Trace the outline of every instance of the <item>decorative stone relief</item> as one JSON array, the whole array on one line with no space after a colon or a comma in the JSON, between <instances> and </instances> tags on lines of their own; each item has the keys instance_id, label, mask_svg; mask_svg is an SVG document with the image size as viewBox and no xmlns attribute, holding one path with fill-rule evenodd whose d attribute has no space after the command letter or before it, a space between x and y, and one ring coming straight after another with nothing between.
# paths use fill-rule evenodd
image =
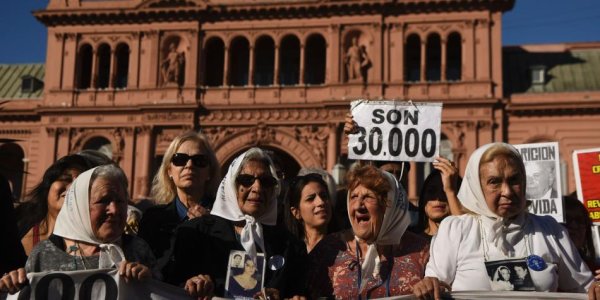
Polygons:
<instances>
[{"instance_id":1,"label":"decorative stone relief","mask_svg":"<svg viewBox=\"0 0 600 300\"><path fill-rule=\"evenodd\" d=\"M271 127L270 127L263 123L259 123L255 128L253 131L252 136L251 138L255 146L259 146L269 144L275 143L275 130Z\"/></svg>"},{"instance_id":2,"label":"decorative stone relief","mask_svg":"<svg viewBox=\"0 0 600 300\"><path fill-rule=\"evenodd\" d=\"M192 121L194 116L195 115L191 112L166 112L162 113L152 113L144 115L142 119L149 122L160 121L166 122L167 121Z\"/></svg>"},{"instance_id":3,"label":"decorative stone relief","mask_svg":"<svg viewBox=\"0 0 600 300\"><path fill-rule=\"evenodd\" d=\"M330 129L327 127L321 127L314 125L307 126L295 126L296 139L300 142L306 144L311 149L318 159L322 166L326 165L326 147Z\"/></svg>"},{"instance_id":4,"label":"decorative stone relief","mask_svg":"<svg viewBox=\"0 0 600 300\"><path fill-rule=\"evenodd\" d=\"M208 138L212 146L216 148L225 141L227 137L230 137L242 130L241 128L225 126L219 126L215 127L207 127L202 129L202 133L204 133Z\"/></svg>"}]
</instances>

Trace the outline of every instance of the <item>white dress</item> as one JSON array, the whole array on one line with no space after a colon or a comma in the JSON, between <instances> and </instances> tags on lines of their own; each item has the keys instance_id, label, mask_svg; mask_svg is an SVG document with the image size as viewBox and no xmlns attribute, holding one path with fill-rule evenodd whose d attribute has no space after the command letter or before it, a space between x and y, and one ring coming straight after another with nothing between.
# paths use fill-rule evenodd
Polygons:
<instances>
[{"instance_id":1,"label":"white dress","mask_svg":"<svg viewBox=\"0 0 600 300\"><path fill-rule=\"evenodd\" d=\"M586 292L593 280L592 274L581 258L569 237L566 230L552 218L548 216L538 216L529 214L527 224L524 228L526 235L514 244L515 256L511 257L506 256L494 246L480 229L479 217L471 214L467 214L459 216L450 216L444 219L439 228L437 235L432 239L430 251L430 259L426 267L426 276L435 277L442 281L451 284L453 291L465 291L469 290L488 291L492 289L485 266L484 248L488 257L488 261L515 258L523 258L532 253L543 258L547 265L547 269L540 271L529 270L537 291ZM482 242L487 244L482 248Z\"/></svg>"}]
</instances>

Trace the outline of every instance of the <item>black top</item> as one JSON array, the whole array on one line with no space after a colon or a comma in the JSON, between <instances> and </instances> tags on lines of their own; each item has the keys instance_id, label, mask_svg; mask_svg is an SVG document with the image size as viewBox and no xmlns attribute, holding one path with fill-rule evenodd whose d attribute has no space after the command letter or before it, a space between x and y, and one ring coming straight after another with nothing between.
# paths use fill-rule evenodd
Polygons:
<instances>
[{"instance_id":1,"label":"black top","mask_svg":"<svg viewBox=\"0 0 600 300\"><path fill-rule=\"evenodd\" d=\"M171 255L167 265L163 269L165 281L177 285L183 285L187 279L200 274L209 274L215 283L215 296L223 297L224 293L230 250L244 250L236 235L233 222L214 215L209 215L184 222L176 231ZM306 246L285 230L272 226L262 225L266 251L265 287L278 289L282 298L288 298L294 295L305 295L305 274L307 262ZM276 255L283 256L285 264L279 270L272 270L269 266L269 259ZM261 251L258 245L256 251Z\"/></svg>"},{"instance_id":2,"label":"black top","mask_svg":"<svg viewBox=\"0 0 600 300\"><path fill-rule=\"evenodd\" d=\"M15 215L12 198L12 194L8 180L0 175L0 236L2 236L3 241L0 247L0 275L24 266L27 258L21 242L17 227L17 221Z\"/></svg>"},{"instance_id":3,"label":"black top","mask_svg":"<svg viewBox=\"0 0 600 300\"><path fill-rule=\"evenodd\" d=\"M181 222L176 209L175 200L170 203L165 205L160 205L148 208L140 221L138 235L148 243L154 255L158 259L160 259L170 247L171 239L175 231L175 229Z\"/></svg>"}]
</instances>

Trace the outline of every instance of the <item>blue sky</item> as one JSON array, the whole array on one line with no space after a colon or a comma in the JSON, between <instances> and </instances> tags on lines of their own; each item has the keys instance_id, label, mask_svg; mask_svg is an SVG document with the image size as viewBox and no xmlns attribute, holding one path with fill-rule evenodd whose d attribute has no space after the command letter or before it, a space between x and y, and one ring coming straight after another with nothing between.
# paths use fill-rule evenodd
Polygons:
<instances>
[{"instance_id":1,"label":"blue sky","mask_svg":"<svg viewBox=\"0 0 600 300\"><path fill-rule=\"evenodd\" d=\"M600 41L600 1L596 0L516 0L515 8L504 15L503 26L503 45L594 41ZM47 4L47 0L10 0L3 3L3 8L0 13L0 63L37 63L45 61L46 38L46 28L32 16L31 11L44 8Z\"/></svg>"}]
</instances>

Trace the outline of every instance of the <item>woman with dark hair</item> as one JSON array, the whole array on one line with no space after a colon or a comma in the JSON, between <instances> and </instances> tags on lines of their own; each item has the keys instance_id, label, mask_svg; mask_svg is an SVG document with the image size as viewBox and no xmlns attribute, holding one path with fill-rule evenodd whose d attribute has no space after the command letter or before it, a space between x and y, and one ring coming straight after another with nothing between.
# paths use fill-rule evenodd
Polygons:
<instances>
[{"instance_id":1,"label":"woman with dark hair","mask_svg":"<svg viewBox=\"0 0 600 300\"><path fill-rule=\"evenodd\" d=\"M308 252L310 252L327 233L332 216L332 206L327 186L321 175L312 173L302 176L296 176L290 183L284 206L284 218L287 229L295 236L299 239L304 241Z\"/></svg>"},{"instance_id":2,"label":"woman with dark hair","mask_svg":"<svg viewBox=\"0 0 600 300\"><path fill-rule=\"evenodd\" d=\"M458 171L451 161L438 156L438 161L434 163L434 169L426 179L421 190L419 201L419 212L418 227L419 233L428 239L435 235L442 220L449 215L458 215L462 214L462 209L456 194L457 187L461 182L461 178L457 175Z\"/></svg>"},{"instance_id":3,"label":"woman with dark hair","mask_svg":"<svg viewBox=\"0 0 600 300\"><path fill-rule=\"evenodd\" d=\"M591 271L598 270L598 265L595 259L595 250L593 242L591 229L592 223L587 210L583 205L583 203L577 199L576 195L574 193L564 197L565 226L568 232L570 237L582 258Z\"/></svg>"},{"instance_id":4,"label":"woman with dark hair","mask_svg":"<svg viewBox=\"0 0 600 300\"><path fill-rule=\"evenodd\" d=\"M38 242L48 239L53 231L56 218L62 206L67 190L74 179L82 172L88 169L90 164L84 157L76 154L61 158L49 167L44 174L42 180L26 197L27 200L16 208L16 213L21 240L27 256Z\"/></svg>"}]
</instances>

